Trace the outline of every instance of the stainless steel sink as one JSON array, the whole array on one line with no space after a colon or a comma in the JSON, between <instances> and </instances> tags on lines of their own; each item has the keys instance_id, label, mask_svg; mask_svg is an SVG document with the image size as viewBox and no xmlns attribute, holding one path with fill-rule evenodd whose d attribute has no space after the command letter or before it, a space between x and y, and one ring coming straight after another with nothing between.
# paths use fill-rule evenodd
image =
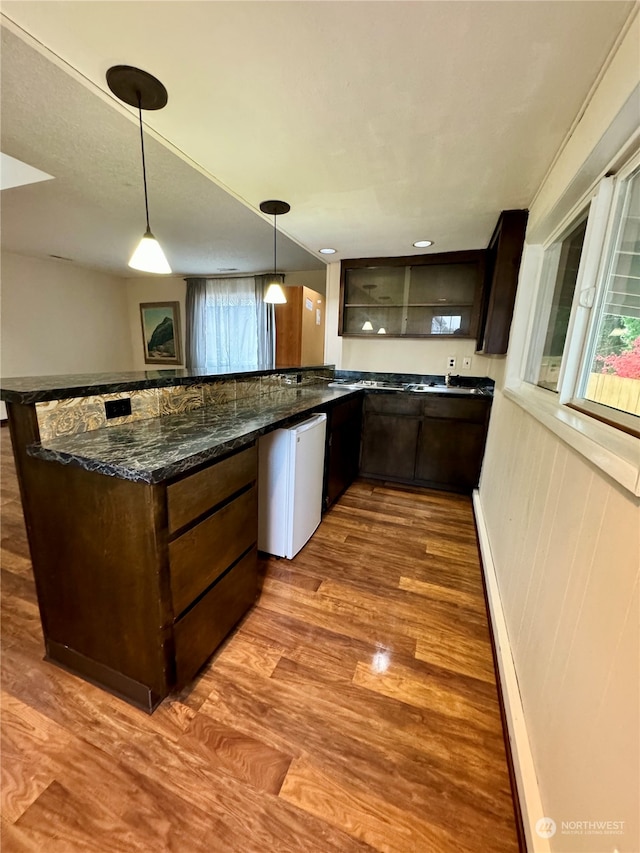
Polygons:
<instances>
[{"instance_id":1,"label":"stainless steel sink","mask_svg":"<svg viewBox=\"0 0 640 853\"><path fill-rule=\"evenodd\" d=\"M338 387L356 390L364 389L404 391L407 386L400 384L380 380L358 380L352 383L346 382L330 382L328 387Z\"/></svg>"},{"instance_id":2,"label":"stainless steel sink","mask_svg":"<svg viewBox=\"0 0 640 853\"><path fill-rule=\"evenodd\" d=\"M373 390L404 391L414 393L428 393L466 395L486 395L486 392L480 388L475 388L448 386L444 384L422 384L418 383L406 384L395 384L391 382L379 380L358 380L353 382L343 381L334 381L329 383L327 387L336 388L343 388L351 390L359 390L368 389Z\"/></svg>"},{"instance_id":3,"label":"stainless steel sink","mask_svg":"<svg viewBox=\"0 0 640 853\"><path fill-rule=\"evenodd\" d=\"M469 395L481 395L484 393L482 389L476 388L449 386L442 384L411 384L407 386L405 390L416 393L445 393Z\"/></svg>"}]
</instances>

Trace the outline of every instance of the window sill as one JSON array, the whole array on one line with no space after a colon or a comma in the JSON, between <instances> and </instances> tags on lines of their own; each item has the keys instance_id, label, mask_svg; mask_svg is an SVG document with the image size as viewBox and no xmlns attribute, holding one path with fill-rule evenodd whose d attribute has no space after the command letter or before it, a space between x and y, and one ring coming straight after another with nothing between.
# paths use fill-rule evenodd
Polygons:
<instances>
[{"instance_id":1,"label":"window sill","mask_svg":"<svg viewBox=\"0 0 640 853\"><path fill-rule=\"evenodd\" d=\"M624 433L614 427L599 422L585 414L558 403L554 394L535 387L527 383L505 387L503 394L522 408L567 444L635 496L640 496L640 440Z\"/></svg>"}]
</instances>

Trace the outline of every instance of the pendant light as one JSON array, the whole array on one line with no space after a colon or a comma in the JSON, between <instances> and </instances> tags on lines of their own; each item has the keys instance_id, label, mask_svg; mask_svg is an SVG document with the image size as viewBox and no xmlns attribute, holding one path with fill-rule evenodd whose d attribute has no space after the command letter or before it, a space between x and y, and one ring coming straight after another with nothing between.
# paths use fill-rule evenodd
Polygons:
<instances>
[{"instance_id":1,"label":"pendant light","mask_svg":"<svg viewBox=\"0 0 640 853\"><path fill-rule=\"evenodd\" d=\"M128 264L133 269L156 274L170 274L171 270L161 246L152 233L150 227L142 116L142 110L160 110L166 105L168 98L166 88L159 80L141 69L124 65L110 67L106 75L107 83L111 91L123 102L138 109L139 120L146 219L146 230Z\"/></svg>"},{"instance_id":2,"label":"pendant light","mask_svg":"<svg viewBox=\"0 0 640 853\"><path fill-rule=\"evenodd\" d=\"M260 209L264 214L273 215L274 237L274 271L272 276L268 277L266 281L267 287L263 297L264 302L275 304L283 304L287 302L286 297L280 283L281 280L277 273L277 237L276 216L288 213L290 209L290 205L287 202L279 200L268 200L260 203Z\"/></svg>"},{"instance_id":3,"label":"pendant light","mask_svg":"<svg viewBox=\"0 0 640 853\"><path fill-rule=\"evenodd\" d=\"M373 331L373 327L371 322L369 321L371 320L366 320L363 325L362 327L362 331Z\"/></svg>"}]
</instances>

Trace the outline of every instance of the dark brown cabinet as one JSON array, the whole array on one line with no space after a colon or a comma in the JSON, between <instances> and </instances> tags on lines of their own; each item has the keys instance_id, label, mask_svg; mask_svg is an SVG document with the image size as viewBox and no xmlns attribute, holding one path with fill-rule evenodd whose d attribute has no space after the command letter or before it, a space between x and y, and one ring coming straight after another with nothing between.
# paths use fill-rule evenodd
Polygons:
<instances>
[{"instance_id":1,"label":"dark brown cabinet","mask_svg":"<svg viewBox=\"0 0 640 853\"><path fill-rule=\"evenodd\" d=\"M362 417L362 394L357 395L335 405L327 411L327 436L323 498L323 505L325 510L329 508L354 480L358 476Z\"/></svg>"},{"instance_id":2,"label":"dark brown cabinet","mask_svg":"<svg viewBox=\"0 0 640 853\"><path fill-rule=\"evenodd\" d=\"M361 475L396 480L412 481L414 477L416 451L422 413L421 400L413 396L394 394L375 393L366 395L364 405L364 419L360 468Z\"/></svg>"},{"instance_id":3,"label":"dark brown cabinet","mask_svg":"<svg viewBox=\"0 0 640 853\"><path fill-rule=\"evenodd\" d=\"M339 335L363 337L437 337L476 338L481 309L485 262L485 252L480 250L400 257L356 259L341 261L341 285Z\"/></svg>"},{"instance_id":4,"label":"dark brown cabinet","mask_svg":"<svg viewBox=\"0 0 640 853\"><path fill-rule=\"evenodd\" d=\"M255 445L240 450L195 472L158 485L136 482L30 457L24 448L38 437L34 406L11 403L10 408L12 439L20 480L47 658L150 712L170 692L188 683L250 606L257 595L257 504L256 500L257 456Z\"/></svg>"},{"instance_id":5,"label":"dark brown cabinet","mask_svg":"<svg viewBox=\"0 0 640 853\"><path fill-rule=\"evenodd\" d=\"M484 399L441 399L437 401L425 401L425 410L420 432L415 470L415 481L424 485L457 491L470 491L478 485L486 437L491 401Z\"/></svg>"},{"instance_id":6,"label":"dark brown cabinet","mask_svg":"<svg viewBox=\"0 0 640 853\"><path fill-rule=\"evenodd\" d=\"M375 393L365 397L360 474L365 477L385 479L460 492L470 492L478 483L486 438L491 401L490 397L477 398L432 396L418 397L412 395Z\"/></svg>"},{"instance_id":7,"label":"dark brown cabinet","mask_svg":"<svg viewBox=\"0 0 640 853\"><path fill-rule=\"evenodd\" d=\"M487 250L486 280L478 338L477 351L484 354L503 354L507 353L511 323L514 307L521 259L523 250L528 214L528 210L506 210L501 213Z\"/></svg>"}]
</instances>

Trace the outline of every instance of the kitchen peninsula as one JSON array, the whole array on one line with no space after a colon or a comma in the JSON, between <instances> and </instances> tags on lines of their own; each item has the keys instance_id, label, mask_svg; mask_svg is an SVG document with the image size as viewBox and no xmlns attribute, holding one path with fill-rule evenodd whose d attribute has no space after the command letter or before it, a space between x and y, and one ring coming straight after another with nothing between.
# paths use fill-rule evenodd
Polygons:
<instances>
[{"instance_id":1,"label":"kitchen peninsula","mask_svg":"<svg viewBox=\"0 0 640 853\"><path fill-rule=\"evenodd\" d=\"M133 374L6 379L1 394L6 401L45 640L46 658L151 712L165 696L189 682L255 600L257 592L257 439L268 431L291 424L315 412L327 412L329 418L325 494L333 501L357 474L363 388L347 384L335 387L333 367L320 366L224 375L179 370ZM440 396L447 396L447 407L466 390L428 388L436 392L428 406L432 409ZM489 415L490 397L459 402L480 407L484 425ZM428 405L413 394L412 407ZM384 394L383 387L365 391Z\"/></svg>"},{"instance_id":2,"label":"kitchen peninsula","mask_svg":"<svg viewBox=\"0 0 640 853\"><path fill-rule=\"evenodd\" d=\"M209 376L200 372L170 371L137 374L9 379L3 385L37 590L47 658L151 712L166 694L188 682L254 601L257 590L257 462L256 439L265 432L286 425L311 412L322 410L357 392L325 388L333 370L323 367Z\"/></svg>"}]
</instances>

